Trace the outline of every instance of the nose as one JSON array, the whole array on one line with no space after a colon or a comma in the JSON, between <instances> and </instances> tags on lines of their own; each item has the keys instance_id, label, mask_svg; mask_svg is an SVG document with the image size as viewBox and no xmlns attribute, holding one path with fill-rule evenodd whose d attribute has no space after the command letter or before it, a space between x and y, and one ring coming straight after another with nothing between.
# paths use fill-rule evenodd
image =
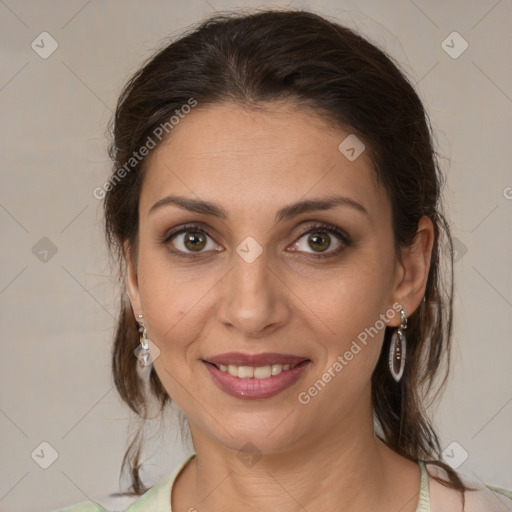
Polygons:
<instances>
[{"instance_id":1,"label":"nose","mask_svg":"<svg viewBox=\"0 0 512 512\"><path fill-rule=\"evenodd\" d=\"M218 309L218 320L232 330L237 330L245 338L260 338L268 335L283 326L289 321L292 309L289 299L291 293L275 270L271 269L265 250L253 262L246 261L236 253L233 254L232 270L222 279L220 301Z\"/></svg>"}]
</instances>

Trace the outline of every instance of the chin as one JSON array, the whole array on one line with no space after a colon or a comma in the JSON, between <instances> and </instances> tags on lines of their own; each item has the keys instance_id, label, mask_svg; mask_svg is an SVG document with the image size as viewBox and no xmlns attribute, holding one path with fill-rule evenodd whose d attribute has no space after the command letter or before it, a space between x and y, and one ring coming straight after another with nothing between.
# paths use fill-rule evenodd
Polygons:
<instances>
[{"instance_id":1,"label":"chin","mask_svg":"<svg viewBox=\"0 0 512 512\"><path fill-rule=\"evenodd\" d=\"M222 419L222 423L208 421L209 426L213 429L210 434L218 439L220 443L233 450L237 451L244 449L257 451L269 454L273 453L278 454L291 448L301 436L301 429L305 428L304 422L299 420L296 415L286 412L281 406L281 410L254 412L236 412L219 415Z\"/></svg>"}]
</instances>

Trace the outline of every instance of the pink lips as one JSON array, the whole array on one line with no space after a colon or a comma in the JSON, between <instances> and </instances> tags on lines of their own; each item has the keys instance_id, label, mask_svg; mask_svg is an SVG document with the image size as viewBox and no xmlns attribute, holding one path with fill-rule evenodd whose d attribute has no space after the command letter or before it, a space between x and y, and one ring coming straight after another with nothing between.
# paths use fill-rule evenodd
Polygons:
<instances>
[{"instance_id":1,"label":"pink lips","mask_svg":"<svg viewBox=\"0 0 512 512\"><path fill-rule=\"evenodd\" d=\"M274 396L291 386L300 378L311 362L308 358L275 353L269 353L250 355L237 352L232 352L208 358L203 361L213 380L218 387L226 393L237 398L250 399L262 399ZM233 376L220 370L217 366L229 364L239 366L251 366L256 367L277 364L283 364L298 365L292 369L286 370L279 374L264 379L249 378L245 379Z\"/></svg>"}]
</instances>

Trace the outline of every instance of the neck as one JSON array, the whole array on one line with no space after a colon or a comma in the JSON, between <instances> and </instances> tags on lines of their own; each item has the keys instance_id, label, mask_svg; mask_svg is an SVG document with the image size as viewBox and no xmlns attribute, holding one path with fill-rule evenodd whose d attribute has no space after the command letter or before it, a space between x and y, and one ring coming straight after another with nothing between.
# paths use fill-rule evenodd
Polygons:
<instances>
[{"instance_id":1,"label":"neck","mask_svg":"<svg viewBox=\"0 0 512 512\"><path fill-rule=\"evenodd\" d=\"M325 431L308 443L302 443L294 448L274 454L266 454L245 464L241 460L237 451L230 449L207 436L193 435L196 456L189 465L187 477L182 480L181 485L183 499L176 500L176 506L173 510L207 509L212 512L225 511L228 503L228 509L255 511L278 509L282 512L295 512L299 510L313 510L354 512L364 510L400 510L404 512L414 511L419 484L419 467L394 453L374 435L372 418L369 414L370 421L337 424L332 435L326 435Z\"/></svg>"}]
</instances>

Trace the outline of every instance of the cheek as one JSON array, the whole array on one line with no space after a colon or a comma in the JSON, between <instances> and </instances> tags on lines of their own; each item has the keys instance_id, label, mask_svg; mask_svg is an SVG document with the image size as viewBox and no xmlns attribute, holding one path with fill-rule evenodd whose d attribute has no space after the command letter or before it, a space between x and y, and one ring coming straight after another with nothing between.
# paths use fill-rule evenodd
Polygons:
<instances>
[{"instance_id":1,"label":"cheek","mask_svg":"<svg viewBox=\"0 0 512 512\"><path fill-rule=\"evenodd\" d=\"M208 290L212 288L213 284L208 276L200 277L189 272L185 273L157 251L151 254L142 250L139 262L139 290L141 303L149 335L158 346L164 359L172 354L171 362L184 356L184 350L200 333L202 326L201 318L205 316L205 307L208 301Z\"/></svg>"},{"instance_id":2,"label":"cheek","mask_svg":"<svg viewBox=\"0 0 512 512\"><path fill-rule=\"evenodd\" d=\"M200 353L195 341L201 337L204 330L205 318L210 314L206 311L209 287L207 281L196 278L186 279L169 264L160 266L152 259L152 265L141 265L139 273L141 299L149 337L157 346L160 351L159 356L153 363L156 372L165 389L172 400L178 404L188 417L200 421L200 417L196 419L197 411L191 405L190 396L201 397L201 389L196 388L190 375L198 370Z\"/></svg>"},{"instance_id":3,"label":"cheek","mask_svg":"<svg viewBox=\"0 0 512 512\"><path fill-rule=\"evenodd\" d=\"M308 298L307 303L323 322L327 331L341 342L346 339L355 337L364 329L374 325L380 314L385 313L391 290L391 274L384 261L369 254L365 257L358 255L358 262L341 266L336 273L331 273L327 278L301 285L297 290L297 294Z\"/></svg>"},{"instance_id":4,"label":"cheek","mask_svg":"<svg viewBox=\"0 0 512 512\"><path fill-rule=\"evenodd\" d=\"M317 337L317 343L322 345L324 356L321 361L322 371L330 370L341 376L337 381L344 381L343 385L346 389L363 386L369 379L375 367L380 353L387 320L391 320L396 312L390 308L388 301L391 289L392 276L390 270L391 258L387 262L384 257L378 257L376 252L370 251L365 256L361 255L357 263L340 269L338 280L331 277L328 285L319 283L309 289L309 301L316 316L320 318L323 336ZM339 363L333 368L335 361Z\"/></svg>"}]
</instances>

